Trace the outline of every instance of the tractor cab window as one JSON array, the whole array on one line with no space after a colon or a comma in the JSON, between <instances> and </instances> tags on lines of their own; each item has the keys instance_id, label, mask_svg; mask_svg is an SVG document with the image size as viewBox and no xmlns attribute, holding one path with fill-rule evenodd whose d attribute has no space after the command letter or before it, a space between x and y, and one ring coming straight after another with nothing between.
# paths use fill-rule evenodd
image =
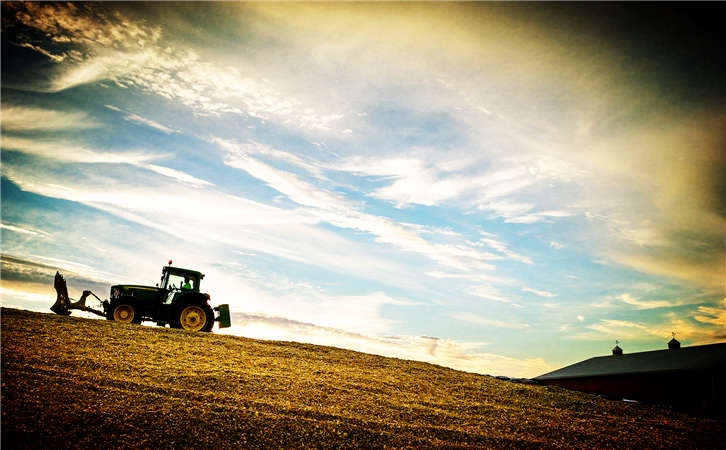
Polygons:
<instances>
[{"instance_id":1,"label":"tractor cab window","mask_svg":"<svg viewBox=\"0 0 726 450\"><path fill-rule=\"evenodd\" d=\"M190 290L199 291L199 278L189 274L172 273L167 271L163 274L161 287L169 290L173 289L178 290Z\"/></svg>"}]
</instances>

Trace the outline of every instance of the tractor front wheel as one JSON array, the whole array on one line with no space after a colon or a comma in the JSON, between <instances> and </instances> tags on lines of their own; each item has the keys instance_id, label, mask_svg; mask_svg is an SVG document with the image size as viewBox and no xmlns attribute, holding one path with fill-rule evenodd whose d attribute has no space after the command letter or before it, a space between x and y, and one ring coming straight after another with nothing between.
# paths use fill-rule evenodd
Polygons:
<instances>
[{"instance_id":1,"label":"tractor front wheel","mask_svg":"<svg viewBox=\"0 0 726 450\"><path fill-rule=\"evenodd\" d=\"M181 307L178 311L176 320L178 327L190 331L200 331L207 332L211 331L214 321L214 314L212 309L208 305L202 304L188 304Z\"/></svg>"},{"instance_id":2,"label":"tractor front wheel","mask_svg":"<svg viewBox=\"0 0 726 450\"><path fill-rule=\"evenodd\" d=\"M133 323L137 324L141 323L141 318L135 306L129 303L119 303L113 307L112 314L112 320L117 321L123 323Z\"/></svg>"}]
</instances>

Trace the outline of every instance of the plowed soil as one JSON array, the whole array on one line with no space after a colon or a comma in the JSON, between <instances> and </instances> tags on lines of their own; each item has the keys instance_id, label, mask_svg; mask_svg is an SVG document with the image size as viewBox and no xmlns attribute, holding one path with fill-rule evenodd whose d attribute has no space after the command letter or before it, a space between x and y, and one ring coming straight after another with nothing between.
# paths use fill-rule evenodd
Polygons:
<instances>
[{"instance_id":1,"label":"plowed soil","mask_svg":"<svg viewBox=\"0 0 726 450\"><path fill-rule=\"evenodd\" d=\"M5 309L2 313L2 448L27 448L91 447L98 448L152 447L236 448L243 447L592 447L717 448L726 431L725 421L691 416L656 407L616 401L554 387L517 384L419 362L399 360L328 347L286 342L261 341L231 336L189 332Z\"/></svg>"}]
</instances>

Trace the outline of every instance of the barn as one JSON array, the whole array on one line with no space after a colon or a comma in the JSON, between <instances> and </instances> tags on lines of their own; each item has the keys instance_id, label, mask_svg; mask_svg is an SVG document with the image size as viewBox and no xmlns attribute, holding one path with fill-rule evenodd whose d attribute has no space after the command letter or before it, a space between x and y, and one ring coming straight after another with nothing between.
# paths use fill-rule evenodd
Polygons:
<instances>
[{"instance_id":1,"label":"barn","mask_svg":"<svg viewBox=\"0 0 726 450\"><path fill-rule=\"evenodd\" d=\"M630 399L654 404L663 405L702 414L726 416L726 343L681 347L677 340L673 339L668 343L669 349L626 354L616 345L611 355L591 358L534 378L540 383L563 386L572 389L624 399Z\"/></svg>"}]
</instances>

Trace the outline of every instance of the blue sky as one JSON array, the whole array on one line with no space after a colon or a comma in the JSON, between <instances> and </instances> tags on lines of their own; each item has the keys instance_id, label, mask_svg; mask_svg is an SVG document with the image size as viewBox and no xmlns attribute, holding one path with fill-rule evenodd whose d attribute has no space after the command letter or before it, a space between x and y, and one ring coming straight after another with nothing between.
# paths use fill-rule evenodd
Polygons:
<instances>
[{"instance_id":1,"label":"blue sky","mask_svg":"<svg viewBox=\"0 0 726 450\"><path fill-rule=\"evenodd\" d=\"M708 32L688 46L641 21L642 34L622 29L640 15L608 6L452 4L25 4L3 3L2 120L2 305L46 311L54 296L47 277L56 268L68 273L72 295L89 285L105 295L111 282L155 282L165 261L205 272L204 288L216 303L229 303L236 314L232 333L256 338L299 340L430 362L482 373L533 376L587 357L606 354L618 338L627 352L663 348L674 330L685 345L724 341L726 316L724 285L724 98ZM685 27L666 7L652 7L655 15ZM610 19L597 21L600 7Z\"/></svg>"}]
</instances>

